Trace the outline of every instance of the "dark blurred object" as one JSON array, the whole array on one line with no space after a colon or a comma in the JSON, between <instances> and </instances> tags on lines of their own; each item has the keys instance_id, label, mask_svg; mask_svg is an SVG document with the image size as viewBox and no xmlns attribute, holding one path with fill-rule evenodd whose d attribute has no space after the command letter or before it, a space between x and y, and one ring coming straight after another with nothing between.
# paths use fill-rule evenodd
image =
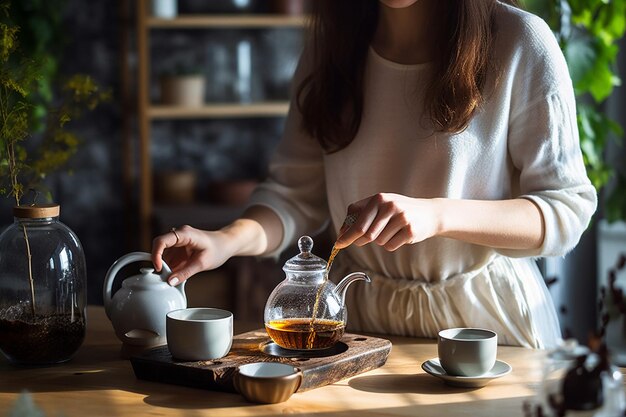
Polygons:
<instances>
[{"instance_id":1,"label":"dark blurred object","mask_svg":"<svg viewBox=\"0 0 626 417\"><path fill-rule=\"evenodd\" d=\"M259 10L260 2L257 0L195 0L179 0L179 13L184 14L201 14L222 13L226 14L231 13L251 13Z\"/></svg>"},{"instance_id":2,"label":"dark blurred object","mask_svg":"<svg viewBox=\"0 0 626 417\"><path fill-rule=\"evenodd\" d=\"M576 365L567 372L563 380L563 403L565 410L594 410L600 408L604 402L603 388L601 372L608 368L608 364L589 369L585 365L588 356L582 356L577 359Z\"/></svg>"},{"instance_id":3,"label":"dark blurred object","mask_svg":"<svg viewBox=\"0 0 626 417\"><path fill-rule=\"evenodd\" d=\"M224 180L211 182L208 187L208 197L211 202L220 204L231 205L244 205L248 200L251 194L259 182L255 180Z\"/></svg>"},{"instance_id":4,"label":"dark blurred object","mask_svg":"<svg viewBox=\"0 0 626 417\"><path fill-rule=\"evenodd\" d=\"M197 177L194 171L168 171L155 174L154 191L156 200L161 203L178 204L189 204L195 202L195 196Z\"/></svg>"},{"instance_id":5,"label":"dark blurred object","mask_svg":"<svg viewBox=\"0 0 626 417\"><path fill-rule=\"evenodd\" d=\"M272 0L270 8L271 8L271 12L280 14L291 15L302 15L308 13L310 10L310 0Z\"/></svg>"}]
</instances>

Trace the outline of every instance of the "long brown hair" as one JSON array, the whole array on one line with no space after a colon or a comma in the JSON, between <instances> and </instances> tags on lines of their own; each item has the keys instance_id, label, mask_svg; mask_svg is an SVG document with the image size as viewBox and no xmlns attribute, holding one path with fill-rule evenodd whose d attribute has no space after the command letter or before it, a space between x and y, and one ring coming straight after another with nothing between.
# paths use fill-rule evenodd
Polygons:
<instances>
[{"instance_id":1,"label":"long brown hair","mask_svg":"<svg viewBox=\"0 0 626 417\"><path fill-rule=\"evenodd\" d=\"M296 101L303 118L302 127L309 135L317 139L323 148L330 153L344 148L353 140L360 126L364 100L363 88L365 65L369 46L377 26L379 7L379 0L314 0L310 32L311 71L296 88ZM495 34L493 11L497 0L439 0L437 7L447 34L434 63L434 74L441 74L432 80L425 96L425 108L435 131L451 133L460 132L466 128L472 116L483 100L483 88L486 76L492 65L491 47ZM505 3L517 5L515 0L509 0Z\"/></svg>"}]
</instances>

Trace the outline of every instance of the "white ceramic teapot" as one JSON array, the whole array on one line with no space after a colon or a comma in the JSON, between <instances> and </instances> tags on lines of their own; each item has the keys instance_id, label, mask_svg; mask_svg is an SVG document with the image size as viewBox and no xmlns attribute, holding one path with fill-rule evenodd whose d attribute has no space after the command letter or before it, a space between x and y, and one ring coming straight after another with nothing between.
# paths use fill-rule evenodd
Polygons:
<instances>
[{"instance_id":1,"label":"white ceramic teapot","mask_svg":"<svg viewBox=\"0 0 626 417\"><path fill-rule=\"evenodd\" d=\"M153 268L140 268L140 275L135 275L125 279L122 283L122 287L113 295L112 290L112 285L117 274L121 268L133 262L146 261L151 261L150 253L140 252L133 252L123 256L113 263L106 275L103 288L103 296L105 311L111 321L117 336L125 345L146 348L166 344L166 314L173 310L186 308L187 302L184 290L185 281L174 288L167 283L167 279L171 274L171 270L163 261L163 267L160 274L155 273Z\"/></svg>"}]
</instances>

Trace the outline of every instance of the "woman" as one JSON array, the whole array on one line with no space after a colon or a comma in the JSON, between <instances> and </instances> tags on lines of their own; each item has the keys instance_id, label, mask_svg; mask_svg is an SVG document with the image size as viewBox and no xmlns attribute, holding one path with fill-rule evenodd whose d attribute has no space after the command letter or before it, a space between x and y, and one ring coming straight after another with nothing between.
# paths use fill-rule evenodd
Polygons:
<instances>
[{"instance_id":1,"label":"woman","mask_svg":"<svg viewBox=\"0 0 626 417\"><path fill-rule=\"evenodd\" d=\"M347 271L365 270L372 279L371 285L354 285L349 292L349 326L355 330L434 338L441 328L468 326L491 328L499 334L499 343L539 348L553 347L561 336L555 310L533 257L563 255L576 245L596 207L596 193L586 176L578 141L573 90L564 58L548 26L539 18L496 0L389 0L351 1L317 0L311 35L296 74L294 95L283 138L271 163L269 179L257 188L245 216L219 231L201 231L187 226L154 239L153 262L160 270L162 254L173 266L173 286L199 271L219 266L233 255L276 255L302 235L319 230L329 218L343 250L334 266L336 277ZM342 225L347 213L359 216L353 226Z\"/></svg>"}]
</instances>

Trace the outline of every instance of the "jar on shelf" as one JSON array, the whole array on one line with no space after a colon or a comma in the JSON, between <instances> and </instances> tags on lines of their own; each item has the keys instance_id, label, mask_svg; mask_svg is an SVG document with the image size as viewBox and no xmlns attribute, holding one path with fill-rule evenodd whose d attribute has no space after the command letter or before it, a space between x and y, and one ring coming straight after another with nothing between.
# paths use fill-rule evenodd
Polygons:
<instances>
[{"instance_id":1,"label":"jar on shelf","mask_svg":"<svg viewBox=\"0 0 626 417\"><path fill-rule=\"evenodd\" d=\"M153 17L167 19L172 19L176 17L178 13L178 9L177 0L151 0L151 12Z\"/></svg>"},{"instance_id":2,"label":"jar on shelf","mask_svg":"<svg viewBox=\"0 0 626 417\"><path fill-rule=\"evenodd\" d=\"M14 222L0 234L0 351L13 363L24 365L43 365L64 362L72 358L84 340L86 325L86 266L82 247L76 235L59 220L60 206L55 204L14 207Z\"/></svg>"}]
</instances>

